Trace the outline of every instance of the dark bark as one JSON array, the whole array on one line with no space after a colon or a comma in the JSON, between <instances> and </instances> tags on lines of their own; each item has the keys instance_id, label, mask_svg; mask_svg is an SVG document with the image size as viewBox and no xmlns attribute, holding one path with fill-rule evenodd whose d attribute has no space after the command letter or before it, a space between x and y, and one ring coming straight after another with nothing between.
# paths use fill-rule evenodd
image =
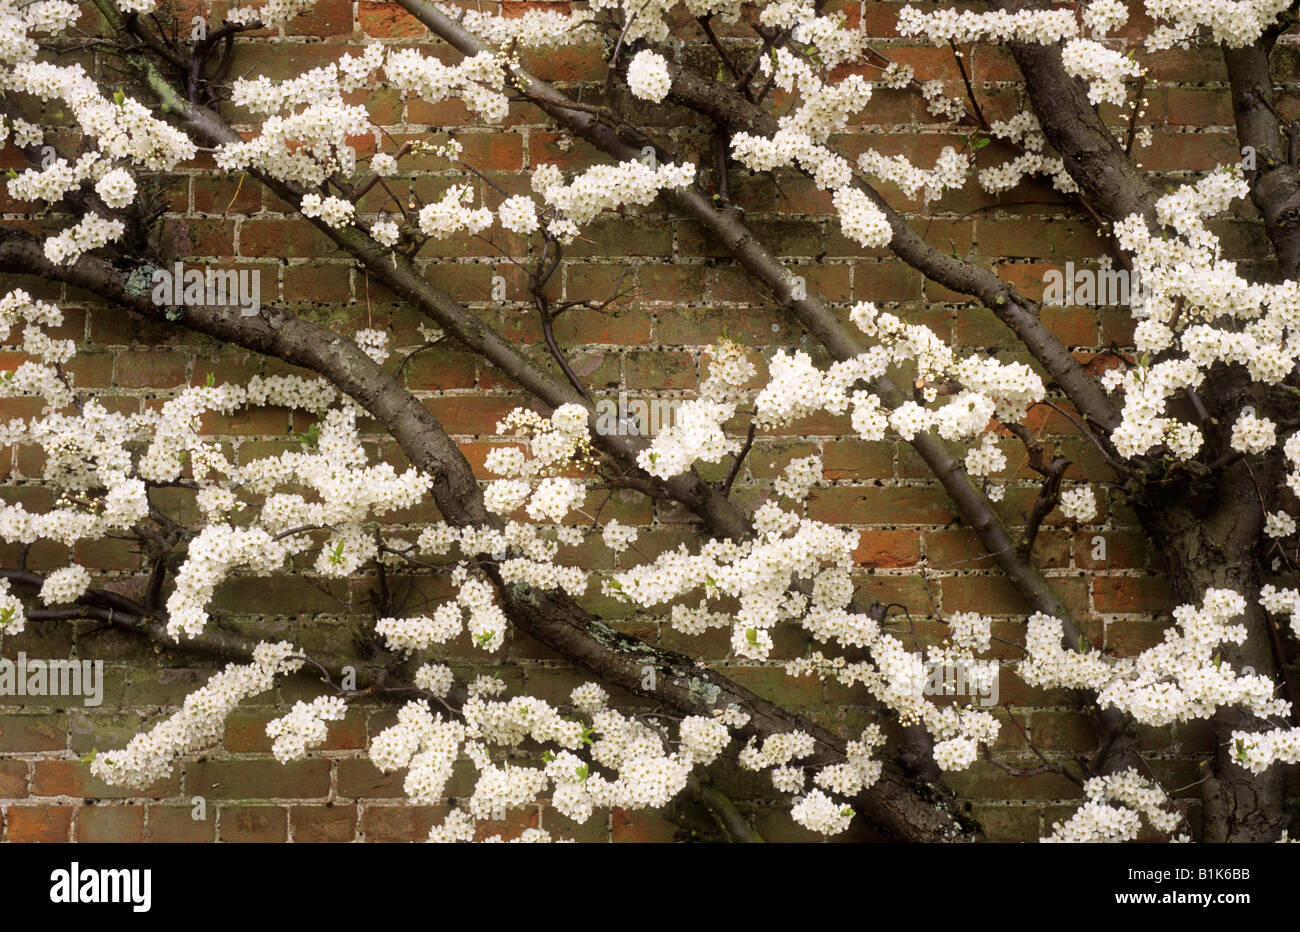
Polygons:
<instances>
[{"instance_id":1,"label":"dark bark","mask_svg":"<svg viewBox=\"0 0 1300 932\"><path fill-rule=\"evenodd\" d=\"M163 620L118 593L91 589L69 607L31 611L26 614L30 621L41 621L94 619L119 630L143 637L161 649L231 663L249 663L260 639L211 626L201 634L177 642L171 637ZM391 654L364 658L356 656L331 655L314 652L308 672L320 672L336 684L344 679L344 667L349 667L356 678L353 694L393 698L413 698L422 691L402 683L411 679L405 663ZM8 579L12 584L31 591L38 591L45 580L40 574L21 570L0 569L0 577ZM455 683L445 700L458 709L467 696L464 683Z\"/></svg>"},{"instance_id":2,"label":"dark bark","mask_svg":"<svg viewBox=\"0 0 1300 932\"><path fill-rule=\"evenodd\" d=\"M1227 588L1242 594L1248 603L1243 623L1248 636L1242 645L1224 645L1223 660L1238 670L1248 668L1277 682L1279 669L1268 633L1270 623L1258 601L1262 577L1255 553L1262 531L1262 511L1257 484L1276 480L1278 471L1267 463L1250 464L1245 459L1228 468L1216 483L1211 504L1198 511L1184 501L1153 500L1134 504L1167 568L1169 580L1179 603L1200 604L1209 588ZM1262 731L1270 725L1239 707L1222 708L1212 719L1215 737L1214 779L1206 784L1203 842L1276 842L1286 824L1284 767L1275 766L1261 774L1252 774L1234 761L1233 731Z\"/></svg>"},{"instance_id":3,"label":"dark bark","mask_svg":"<svg viewBox=\"0 0 1300 932\"><path fill-rule=\"evenodd\" d=\"M1133 505L1154 549L1161 555L1178 602L1200 604L1208 587L1231 588L1247 598L1246 643L1224 653L1226 660L1277 680L1280 672L1269 636L1269 622L1257 603L1261 576L1258 558L1264 510L1278 476L1277 453L1264 458L1208 457L1219 466L1200 479L1166 483L1163 477L1148 472L1133 488ZM1113 221L1137 213L1154 229L1157 193L1144 172L1131 161L1087 99L1083 83L1065 73L1059 47L1012 43L1013 54L1026 80L1030 99L1048 141L1062 155L1067 169L1094 209ZM1267 44L1225 51L1240 142L1256 147L1262 169L1252 182L1252 195L1262 215L1283 276L1294 277L1300 252L1296 228L1300 205L1294 166L1280 158L1268 67ZM1275 841L1285 823L1283 774L1278 766L1256 777L1231 761L1230 733L1235 729L1254 730L1264 725L1241 709L1223 709L1213 718L1217 746L1213 778L1207 781L1205 840L1232 841ZM1251 391L1243 372L1236 366L1207 384L1205 398L1195 398L1209 432L1207 450L1224 451L1223 424L1231 425L1242 394ZM989 4L997 9L1045 8L1041 0L1022 4L995 0Z\"/></svg>"},{"instance_id":4,"label":"dark bark","mask_svg":"<svg viewBox=\"0 0 1300 932\"><path fill-rule=\"evenodd\" d=\"M1291 151L1297 128L1287 126L1290 133L1285 150L1280 135L1282 128L1276 111L1269 63L1271 43L1261 43L1237 49L1224 46L1222 51L1231 86L1231 97L1240 145L1254 149L1255 170L1245 172L1251 188L1251 198L1264 221L1266 232L1273 246L1281 278L1294 279L1300 271L1300 177Z\"/></svg>"},{"instance_id":5,"label":"dark bark","mask_svg":"<svg viewBox=\"0 0 1300 932\"><path fill-rule=\"evenodd\" d=\"M1066 73L1059 46L1012 42L1009 47L1025 79L1030 101L1047 140L1061 157L1071 177L1081 189L1085 202L1103 216L1114 221L1136 213L1154 224L1156 193L1144 172L1134 164L1088 99L1085 84ZM990 7L1013 12L1019 9L1045 9L1051 5L1041 0L991 0Z\"/></svg>"}]
</instances>

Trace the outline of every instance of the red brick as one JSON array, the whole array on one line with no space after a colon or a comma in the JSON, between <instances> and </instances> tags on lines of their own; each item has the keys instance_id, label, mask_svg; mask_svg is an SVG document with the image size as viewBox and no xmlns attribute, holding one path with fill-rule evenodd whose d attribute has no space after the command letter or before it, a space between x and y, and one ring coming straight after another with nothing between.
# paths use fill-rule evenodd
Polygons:
<instances>
[{"instance_id":1,"label":"red brick","mask_svg":"<svg viewBox=\"0 0 1300 932\"><path fill-rule=\"evenodd\" d=\"M0 798L7 799L14 799L26 797L28 793L27 783L29 766L28 762L21 760L0 760Z\"/></svg>"},{"instance_id":2,"label":"red brick","mask_svg":"<svg viewBox=\"0 0 1300 932\"><path fill-rule=\"evenodd\" d=\"M1147 576L1135 577L1099 576L1092 581L1093 604L1098 611L1109 613L1146 613L1168 611L1174 607L1174 599L1166 577Z\"/></svg>"},{"instance_id":3,"label":"red brick","mask_svg":"<svg viewBox=\"0 0 1300 932\"><path fill-rule=\"evenodd\" d=\"M327 842L348 842L355 838L357 827L357 811L355 806L347 805L334 805L336 806L295 807L290 810L290 823L294 842L322 843Z\"/></svg>"},{"instance_id":4,"label":"red brick","mask_svg":"<svg viewBox=\"0 0 1300 932\"><path fill-rule=\"evenodd\" d=\"M220 840L224 842L247 843L277 843L287 841L287 814L285 809L276 807L223 807L220 816Z\"/></svg>"},{"instance_id":5,"label":"red brick","mask_svg":"<svg viewBox=\"0 0 1300 932\"><path fill-rule=\"evenodd\" d=\"M213 841L215 836L216 806L208 807L205 819L193 819L194 808L185 806L150 806L148 810L147 841L159 843L200 843Z\"/></svg>"},{"instance_id":6,"label":"red brick","mask_svg":"<svg viewBox=\"0 0 1300 932\"><path fill-rule=\"evenodd\" d=\"M9 842L48 843L69 841L75 808L71 806L10 806L6 814L6 835Z\"/></svg>"},{"instance_id":7,"label":"red brick","mask_svg":"<svg viewBox=\"0 0 1300 932\"><path fill-rule=\"evenodd\" d=\"M387 0L383 2L370 2L363 0L358 5L358 22L360 27L367 35L379 38L391 38L419 36L425 32L425 27L413 16L397 4Z\"/></svg>"},{"instance_id":8,"label":"red brick","mask_svg":"<svg viewBox=\"0 0 1300 932\"><path fill-rule=\"evenodd\" d=\"M920 559L920 533L915 531L899 531L867 530L862 532L858 547L854 553L854 559L861 566L880 568L895 568L915 565Z\"/></svg>"},{"instance_id":9,"label":"red brick","mask_svg":"<svg viewBox=\"0 0 1300 932\"><path fill-rule=\"evenodd\" d=\"M349 35L353 28L351 0L316 0L305 13L296 16L284 26L286 34L319 37Z\"/></svg>"},{"instance_id":10,"label":"red brick","mask_svg":"<svg viewBox=\"0 0 1300 932\"><path fill-rule=\"evenodd\" d=\"M77 811L77 841L85 843L139 843L143 841L143 829L144 809L139 806L84 806Z\"/></svg>"},{"instance_id":11,"label":"red brick","mask_svg":"<svg viewBox=\"0 0 1300 932\"><path fill-rule=\"evenodd\" d=\"M394 806L366 806L359 826L365 842L411 842L427 840L429 830L445 818L448 810L442 807L431 807L400 804Z\"/></svg>"},{"instance_id":12,"label":"red brick","mask_svg":"<svg viewBox=\"0 0 1300 932\"><path fill-rule=\"evenodd\" d=\"M281 764L271 758L221 761L210 760L190 763L185 776L185 792L190 795L200 795L210 799L265 798L309 798L326 796L329 789L329 762L321 759L311 759Z\"/></svg>"}]
</instances>

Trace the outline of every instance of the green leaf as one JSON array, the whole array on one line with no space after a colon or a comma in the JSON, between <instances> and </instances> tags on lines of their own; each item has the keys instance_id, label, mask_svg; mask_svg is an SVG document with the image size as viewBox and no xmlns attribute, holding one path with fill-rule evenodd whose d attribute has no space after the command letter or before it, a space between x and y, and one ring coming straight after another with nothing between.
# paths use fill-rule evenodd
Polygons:
<instances>
[{"instance_id":1,"label":"green leaf","mask_svg":"<svg viewBox=\"0 0 1300 932\"><path fill-rule=\"evenodd\" d=\"M757 645L759 640L757 630L754 628L747 628L745 634L746 639L750 644Z\"/></svg>"},{"instance_id":2,"label":"green leaf","mask_svg":"<svg viewBox=\"0 0 1300 932\"><path fill-rule=\"evenodd\" d=\"M319 423L313 423L306 432L298 435L299 441L310 447L315 447L318 443L320 431Z\"/></svg>"},{"instance_id":3,"label":"green leaf","mask_svg":"<svg viewBox=\"0 0 1300 932\"><path fill-rule=\"evenodd\" d=\"M123 91L119 89L113 92L112 99L115 104L120 107L124 105L126 97Z\"/></svg>"},{"instance_id":4,"label":"green leaf","mask_svg":"<svg viewBox=\"0 0 1300 932\"><path fill-rule=\"evenodd\" d=\"M578 777L580 782L585 782L588 778L590 774L588 765L584 763L575 769L575 772Z\"/></svg>"}]
</instances>

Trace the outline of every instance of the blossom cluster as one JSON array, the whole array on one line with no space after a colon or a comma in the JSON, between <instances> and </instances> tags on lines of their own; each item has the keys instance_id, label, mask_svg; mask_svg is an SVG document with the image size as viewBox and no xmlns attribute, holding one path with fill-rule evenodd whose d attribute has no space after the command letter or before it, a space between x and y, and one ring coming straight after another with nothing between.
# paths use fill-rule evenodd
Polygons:
<instances>
[{"instance_id":1,"label":"blossom cluster","mask_svg":"<svg viewBox=\"0 0 1300 932\"><path fill-rule=\"evenodd\" d=\"M921 191L926 204L939 199L946 190L962 188L970 166L969 159L951 147L944 147L933 169L925 170L913 165L905 156L899 155L887 158L873 149L869 149L860 155L858 162L863 171L896 185L909 197L914 197Z\"/></svg>"},{"instance_id":2,"label":"blossom cluster","mask_svg":"<svg viewBox=\"0 0 1300 932\"><path fill-rule=\"evenodd\" d=\"M132 738L125 748L96 755L90 766L91 774L111 785L144 787L166 776L171 770L177 757L215 741L221 734L227 717L242 700L269 690L277 678L301 667L303 661L294 657L294 646L287 642L263 642L256 647L251 664L230 664L223 671L212 676L204 686L187 696L180 710L151 729Z\"/></svg>"},{"instance_id":3,"label":"blossom cluster","mask_svg":"<svg viewBox=\"0 0 1300 932\"><path fill-rule=\"evenodd\" d=\"M942 8L926 14L915 7L908 6L899 12L897 29L900 35L923 37L937 46L954 42L962 44L988 41L1003 42L1017 41L1042 44L1051 44L1078 35L1078 25L1073 11L1064 9L1044 10L1020 10L1013 13L999 10L987 12Z\"/></svg>"},{"instance_id":4,"label":"blossom cluster","mask_svg":"<svg viewBox=\"0 0 1300 932\"><path fill-rule=\"evenodd\" d=\"M1246 610L1245 598L1232 590L1208 589L1201 606L1181 605L1174 610L1175 627L1166 631L1163 641L1133 657L1113 658L1090 652L1062 648L1062 622L1038 612L1030 618L1026 640L1027 656L1018 671L1029 685L1046 688L1082 688L1096 691L1098 705L1127 712L1140 722L1158 727L1212 716L1220 707L1240 707L1263 717L1286 714L1290 704L1274 697L1274 684L1265 676L1236 670L1217 654L1222 645L1244 643L1246 627L1228 623Z\"/></svg>"},{"instance_id":5,"label":"blossom cluster","mask_svg":"<svg viewBox=\"0 0 1300 932\"><path fill-rule=\"evenodd\" d=\"M1249 192L1244 180L1236 170L1219 169L1158 199L1156 219L1171 231L1166 235L1153 235L1143 217L1131 216L1116 224L1116 241L1133 256L1133 270L1143 284L1133 303L1133 314L1138 322L1135 340L1144 357L1127 370L1109 370L1103 379L1108 388L1123 392L1122 422L1111 437L1122 456L1134 456L1159 452L1178 460L1193 459L1204 447L1200 426L1172 415L1168 408L1173 398L1199 388L1215 365L1239 366L1257 383L1276 386L1289 376L1300 359L1300 340L1295 339L1300 319L1300 300L1292 283L1256 283L1240 275L1234 262L1222 259L1218 236L1208 228L1206 221ZM1300 455L1300 441L1279 437L1278 425L1268 417L1243 408L1233 424L1229 445L1238 452L1259 455L1280 445L1294 469ZM1300 488L1300 470L1292 473L1294 488Z\"/></svg>"},{"instance_id":6,"label":"blossom cluster","mask_svg":"<svg viewBox=\"0 0 1300 932\"><path fill-rule=\"evenodd\" d=\"M657 103L665 98L671 87L671 79L666 61L659 55L650 49L639 51L628 66L627 78L628 86L634 95L642 99Z\"/></svg>"},{"instance_id":7,"label":"blossom cluster","mask_svg":"<svg viewBox=\"0 0 1300 932\"><path fill-rule=\"evenodd\" d=\"M309 702L297 701L289 713L268 723L265 734L273 740L272 751L277 760L282 763L302 758L309 747L321 744L327 737L327 722L341 720L347 711L344 700L337 696L324 696Z\"/></svg>"},{"instance_id":8,"label":"blossom cluster","mask_svg":"<svg viewBox=\"0 0 1300 932\"><path fill-rule=\"evenodd\" d=\"M432 829L430 841L472 840L478 821L503 818L507 811L535 804L549 790L551 806L578 823L588 821L597 809L613 807L637 809L664 805L683 790L693 768L713 762L731 741L729 725L738 721L732 711L713 716L689 715L678 724L678 748L672 750L665 730L608 708L608 696L594 683L574 688L569 700L583 718L570 717L546 701L530 696L503 697L505 683L489 677L480 677L468 685L468 697L455 719L445 719L422 701L409 702L398 713L397 722L377 735L370 745L370 759L381 771L407 770L405 789L412 801L428 805L442 801L454 762L464 756L477 770L473 791L443 824ZM520 747L527 739L545 749L536 765L519 758Z\"/></svg>"},{"instance_id":9,"label":"blossom cluster","mask_svg":"<svg viewBox=\"0 0 1300 932\"><path fill-rule=\"evenodd\" d=\"M97 195L103 206L79 210L79 222L44 240L45 256L54 264L73 263L83 254L118 240L126 227L112 212L132 205L138 192L130 171L166 171L196 155L196 147L185 133L155 116L142 103L120 91L108 97L80 63L64 64L38 59L40 36L57 35L72 26L82 13L79 6L64 0L0 1L0 92L30 95L63 111L66 119L83 137L75 161L56 156L52 145L39 166L12 173L7 187L11 198L57 204L75 192ZM34 146L44 141L44 131L19 117L0 120L0 145L12 138L19 145Z\"/></svg>"},{"instance_id":10,"label":"blossom cluster","mask_svg":"<svg viewBox=\"0 0 1300 932\"><path fill-rule=\"evenodd\" d=\"M1076 38L1067 42L1062 50L1062 63L1069 74L1082 79L1088 84L1088 98L1093 105L1105 102L1121 106L1126 98L1125 79L1139 77L1143 72L1139 65L1131 58L1095 40Z\"/></svg>"},{"instance_id":11,"label":"blossom cluster","mask_svg":"<svg viewBox=\"0 0 1300 932\"><path fill-rule=\"evenodd\" d=\"M694 179L695 167L688 163L680 165L670 163L653 167L645 161L630 160L613 165L596 165L578 174L566 183L560 170L555 165L545 164L538 167L533 174L532 187L558 214L548 225L549 232L563 242L570 242L578 233L578 228L587 224L603 211L615 209L624 205L649 205L662 189L687 187Z\"/></svg>"},{"instance_id":12,"label":"blossom cluster","mask_svg":"<svg viewBox=\"0 0 1300 932\"><path fill-rule=\"evenodd\" d=\"M1054 823L1052 834L1042 841L1060 843L1116 843L1136 840L1144 822L1157 831L1167 835L1176 829L1182 817L1163 790L1130 768L1118 773L1092 778L1083 785L1087 799L1067 821Z\"/></svg>"}]
</instances>

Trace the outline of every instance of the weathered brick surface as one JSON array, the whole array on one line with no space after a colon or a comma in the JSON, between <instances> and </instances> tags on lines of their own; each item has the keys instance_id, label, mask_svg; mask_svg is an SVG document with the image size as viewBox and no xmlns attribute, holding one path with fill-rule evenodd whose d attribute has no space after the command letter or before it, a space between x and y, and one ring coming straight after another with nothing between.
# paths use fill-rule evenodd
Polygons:
<instances>
[{"instance_id":1,"label":"weathered brick surface","mask_svg":"<svg viewBox=\"0 0 1300 932\"><path fill-rule=\"evenodd\" d=\"M362 702L307 759L285 767L272 760L264 727L284 702L320 692L309 677L296 677L233 715L218 746L181 759L173 776L143 791L106 787L90 777L83 755L120 745L176 706L217 667L190 657L161 655L120 633L59 622L30 624L25 635L0 639L0 656L103 657L108 685L102 707L0 697L0 838L7 841L318 842L420 840L449 809L404 804L401 774L382 774L365 758L365 743L391 720L391 706ZM689 397L707 371L706 345L725 336L751 348L759 363L777 346L805 348L825 363L814 342L695 227L655 207L601 219L570 250L552 285L557 301L605 300L618 282L633 295L603 309L573 308L554 330L597 397L651 400ZM862 531L855 555L865 596L907 605L915 635L927 644L939 635L938 614L971 609L996 615L995 634L1013 642L1023 633L1023 602L996 573L972 533L957 525L946 497L909 446L857 440L845 419L821 415L760 438L737 482L737 495L753 502L790 459L820 452L827 480L812 494L809 515ZM419 346L418 317L256 183L207 168L181 171L168 195L162 242L193 265L213 260L261 271L263 298L340 330L386 326L399 357ZM843 315L851 301L874 300L965 349L1013 346L1013 338L991 312L923 278L882 251L862 249L839 233L824 193L785 173L776 186L737 173L732 192L758 236ZM68 368L113 411L156 406L185 386L291 371L288 366L102 305L94 296L26 278L13 283L62 304L67 321L56 336L78 340L83 352ZM1052 516L1034 554L1095 641L1107 650L1130 654L1159 640L1173 597L1132 516L1107 501L1096 523L1080 528ZM1031 182L997 198L969 188L925 209L884 188L938 247L986 263L1031 298L1041 296L1045 272L1104 253L1092 224L1079 219L1045 182ZM367 102L393 140L459 138L466 161L509 192L527 190L523 169L547 162L575 170L592 161L593 150L546 125L535 110L513 103L505 131L478 126L458 101L432 105L382 90ZM1157 173L1203 170L1236 157L1226 80L1217 50L1206 47L1148 55L1155 142L1140 159ZM368 621L368 579L319 587L305 578L236 578L219 587L213 606L216 617L268 637L295 636L304 644L348 648L356 625ZM424 35L424 28L392 2L320 0L311 13L238 49L233 70L286 78L372 39L395 41ZM861 692L783 676L778 663L809 646L804 632L780 629L771 665L737 664L722 632L688 640L659 621L618 610L609 615L632 634L724 667L733 679L845 733L870 721ZM402 378L462 445L479 476L497 420L528 398L486 361L442 345L411 357ZM521 277L496 249L519 251L520 240L493 230L482 240L461 238L430 244L423 272L523 348L545 361L543 337ZM1068 814L1078 788L1054 774L1017 778L982 762L951 779L993 839L1032 841ZM870 146L928 161L961 138L930 124L918 94L881 88L861 121L833 140L850 157ZM1038 748L1065 755L1090 748L1094 736L1066 697L1029 688L1004 670L999 698ZM536 824L585 841L669 841L679 830L657 813L615 811L576 826L543 804L484 827L484 836ZM308 421L277 408L205 417L201 428L240 462L294 448ZM1132 322L1122 310L1045 308L1044 321L1083 361L1100 366L1131 345ZM950 52L899 39L893 27L900 3L831 2L925 80L961 81ZM584 677L527 637L511 637L498 675L558 702ZM1195 784L1194 764L1213 750L1205 727L1144 734L1150 759L1173 787ZM692 537L682 510L620 494L603 513L642 527L642 547L668 549ZM991 117L1015 111L1018 73L1005 49L979 47L967 61ZM723 782L770 840L808 840L754 776L729 772ZM0 495L48 509L39 449L0 449ZM565 49L525 58L541 76L568 85L605 79L599 49ZM1093 480L1111 478L1067 419L1042 407L1030 419L1031 430L1062 443ZM106 580L138 571L141 556L125 541L79 544L75 558ZM390 179L393 191L427 197L447 187L445 161L408 159L417 174ZM1226 254L1249 260L1260 254L1256 230L1225 227ZM1009 490L1000 514L1016 529L1035 492L1028 481ZM1007 722L997 748L1008 760L1029 759L1023 736ZM64 565L66 549L41 543L28 556L33 569ZM675 144L695 146L703 126L675 123L658 127ZM193 520L192 494L164 489L158 503ZM429 505L392 517L392 524L438 519ZM369 427L369 439L391 462L402 463L392 444ZM0 185L0 211L19 216L31 208L8 199ZM3 404L4 419L36 413L19 400ZM453 648L453 662L491 666L479 655ZM1016 478L1027 480L1021 451L1007 445ZM508 282L504 307L490 294L494 274ZM448 793L463 798L473 786L459 771ZM0 168L21 165L13 149L1 149ZM18 366L19 353L3 351L0 370ZM361 207L372 212L385 195L376 189ZM1012 661L1019 652L997 643L993 654ZM1281 112L1300 110L1284 90ZM615 605L594 597L587 602L604 612ZM491 204L501 195L479 183ZM540 4L504 3L515 12Z\"/></svg>"}]
</instances>

